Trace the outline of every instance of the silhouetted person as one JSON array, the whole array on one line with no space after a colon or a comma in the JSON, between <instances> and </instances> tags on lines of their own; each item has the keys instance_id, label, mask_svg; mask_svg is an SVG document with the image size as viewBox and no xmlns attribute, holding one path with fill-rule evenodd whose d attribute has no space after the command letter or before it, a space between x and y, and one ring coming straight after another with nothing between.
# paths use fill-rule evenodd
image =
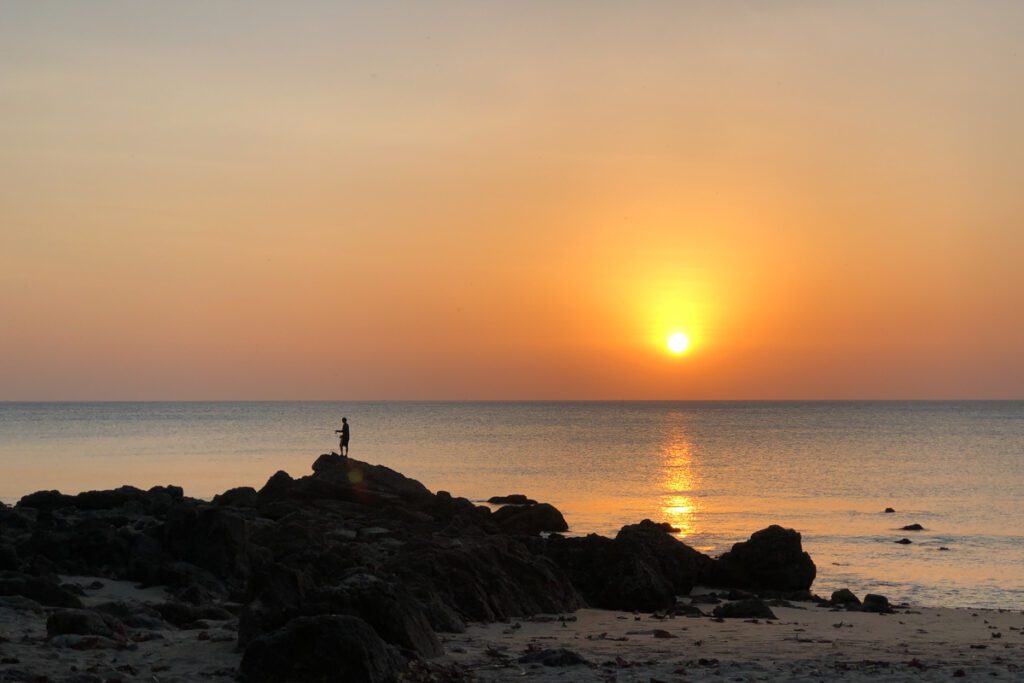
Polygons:
<instances>
[{"instance_id":1,"label":"silhouetted person","mask_svg":"<svg viewBox=\"0 0 1024 683\"><path fill-rule=\"evenodd\" d=\"M350 430L346 416L342 418L343 425L341 429L335 431L336 434L340 434L340 454L343 456L347 456L348 452L350 436Z\"/></svg>"}]
</instances>

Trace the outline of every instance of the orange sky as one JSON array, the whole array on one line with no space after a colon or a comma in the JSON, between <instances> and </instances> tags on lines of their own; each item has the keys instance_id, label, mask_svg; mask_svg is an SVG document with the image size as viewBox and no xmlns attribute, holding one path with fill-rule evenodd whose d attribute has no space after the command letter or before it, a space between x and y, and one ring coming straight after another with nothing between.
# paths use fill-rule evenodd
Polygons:
<instances>
[{"instance_id":1,"label":"orange sky","mask_svg":"<svg viewBox=\"0 0 1024 683\"><path fill-rule=\"evenodd\" d=\"M164 6L99 2L69 6L5 2L0 10L0 400L150 399L573 398L1024 398L1024 49L1024 4L1008 2L409 3L338 7L336 3L176 3ZM686 331L693 344L681 358L665 352L665 338L674 330Z\"/></svg>"}]
</instances>

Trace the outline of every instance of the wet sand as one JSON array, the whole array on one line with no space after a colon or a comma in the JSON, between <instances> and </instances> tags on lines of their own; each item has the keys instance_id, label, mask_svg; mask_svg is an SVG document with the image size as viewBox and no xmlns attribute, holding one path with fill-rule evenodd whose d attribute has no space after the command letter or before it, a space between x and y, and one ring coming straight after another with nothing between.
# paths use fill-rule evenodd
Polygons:
<instances>
[{"instance_id":1,"label":"wet sand","mask_svg":"<svg viewBox=\"0 0 1024 683\"><path fill-rule=\"evenodd\" d=\"M464 634L445 637L448 657L474 671L481 681L532 680L584 681L791 680L945 680L956 677L1015 680L1024 679L1024 613L1006 611L897 608L894 614L835 611L809 603L792 603L794 607L773 607L777 621L729 619L720 622L709 617L656 618L651 615L585 609L568 616L569 621L523 620L502 624L474 625ZM518 658L531 649L565 648L581 655L589 664L557 667L517 662Z\"/></svg>"}]
</instances>

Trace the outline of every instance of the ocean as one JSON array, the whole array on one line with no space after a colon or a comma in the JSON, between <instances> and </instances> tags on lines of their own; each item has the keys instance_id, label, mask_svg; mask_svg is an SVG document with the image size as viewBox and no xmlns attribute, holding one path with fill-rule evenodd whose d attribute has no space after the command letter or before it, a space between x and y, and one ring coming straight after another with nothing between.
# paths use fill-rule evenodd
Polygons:
<instances>
[{"instance_id":1,"label":"ocean","mask_svg":"<svg viewBox=\"0 0 1024 683\"><path fill-rule=\"evenodd\" d=\"M69 493L128 484L146 488L159 484L181 484L188 495L207 499L231 486L259 486L278 469L301 477L318 454L339 448L334 432L346 415L352 427L351 456L388 466L437 489L480 501L497 494L522 493L560 508L575 534L614 534L620 526L646 518L673 523L682 541L715 555L772 522L797 529L819 569L814 590L822 595L842 586L920 605L1024 609L1024 402L236 402L0 403L0 500L12 504L27 492L53 488ZM904 532L899 526L922 524L926 531Z\"/></svg>"}]
</instances>

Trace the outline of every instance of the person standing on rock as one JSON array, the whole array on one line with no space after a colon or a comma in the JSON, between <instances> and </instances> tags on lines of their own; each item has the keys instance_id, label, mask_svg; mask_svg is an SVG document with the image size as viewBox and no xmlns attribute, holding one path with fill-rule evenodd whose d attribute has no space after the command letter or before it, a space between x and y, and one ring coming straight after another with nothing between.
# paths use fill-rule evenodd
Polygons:
<instances>
[{"instance_id":1,"label":"person standing on rock","mask_svg":"<svg viewBox=\"0 0 1024 683\"><path fill-rule=\"evenodd\" d=\"M350 438L350 429L347 421L347 417L342 418L343 425L341 429L334 430L336 434L340 434L340 455L347 458Z\"/></svg>"}]
</instances>

